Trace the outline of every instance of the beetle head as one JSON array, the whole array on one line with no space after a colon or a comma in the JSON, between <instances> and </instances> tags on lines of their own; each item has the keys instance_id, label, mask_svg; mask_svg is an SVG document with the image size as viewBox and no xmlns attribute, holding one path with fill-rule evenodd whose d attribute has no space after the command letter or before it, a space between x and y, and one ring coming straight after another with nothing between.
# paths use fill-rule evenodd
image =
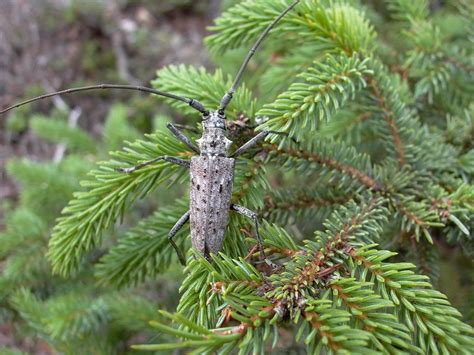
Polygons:
<instances>
[{"instance_id":1,"label":"beetle head","mask_svg":"<svg viewBox=\"0 0 474 355\"><path fill-rule=\"evenodd\" d=\"M224 113L217 111L213 111L208 115L203 117L203 125L204 131L206 131L210 129L219 129L226 130L227 125L226 124L226 118Z\"/></svg>"}]
</instances>

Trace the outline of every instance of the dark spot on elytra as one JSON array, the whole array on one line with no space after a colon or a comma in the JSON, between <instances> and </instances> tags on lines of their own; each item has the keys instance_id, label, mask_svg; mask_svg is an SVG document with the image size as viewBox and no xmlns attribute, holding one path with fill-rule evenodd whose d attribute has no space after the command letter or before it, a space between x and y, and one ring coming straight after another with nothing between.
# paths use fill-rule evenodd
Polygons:
<instances>
[{"instance_id":1,"label":"dark spot on elytra","mask_svg":"<svg viewBox=\"0 0 474 355\"><path fill-rule=\"evenodd\" d=\"M210 146L210 147L215 148L217 144L216 141L211 141Z\"/></svg>"},{"instance_id":2,"label":"dark spot on elytra","mask_svg":"<svg viewBox=\"0 0 474 355\"><path fill-rule=\"evenodd\" d=\"M207 202L207 200L206 199L202 199L202 201L205 205Z\"/></svg>"},{"instance_id":3,"label":"dark spot on elytra","mask_svg":"<svg viewBox=\"0 0 474 355\"><path fill-rule=\"evenodd\" d=\"M222 193L223 189L223 185L221 184L219 188L219 193Z\"/></svg>"},{"instance_id":4,"label":"dark spot on elytra","mask_svg":"<svg viewBox=\"0 0 474 355\"><path fill-rule=\"evenodd\" d=\"M197 190L200 191L200 185L198 183L197 188Z\"/></svg>"},{"instance_id":5,"label":"dark spot on elytra","mask_svg":"<svg viewBox=\"0 0 474 355\"><path fill-rule=\"evenodd\" d=\"M217 231L214 227L213 229L213 233L215 233L216 235Z\"/></svg>"}]
</instances>

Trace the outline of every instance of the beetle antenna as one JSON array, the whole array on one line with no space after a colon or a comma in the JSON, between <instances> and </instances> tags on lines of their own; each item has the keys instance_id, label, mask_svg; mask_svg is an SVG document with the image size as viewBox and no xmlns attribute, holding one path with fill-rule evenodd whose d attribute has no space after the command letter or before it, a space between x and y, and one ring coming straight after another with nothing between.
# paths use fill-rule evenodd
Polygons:
<instances>
[{"instance_id":1,"label":"beetle antenna","mask_svg":"<svg viewBox=\"0 0 474 355\"><path fill-rule=\"evenodd\" d=\"M234 80L230 89L224 96L221 101L220 105L219 112L223 114L226 108L231 101L235 92L238 87L245 70L250 60L253 56L263 41L275 25L289 12L300 2L300 0L296 0L288 7L276 18L274 19L260 35L255 43L249 51L240 68Z\"/></svg>"},{"instance_id":2,"label":"beetle antenna","mask_svg":"<svg viewBox=\"0 0 474 355\"><path fill-rule=\"evenodd\" d=\"M101 85L96 85L73 88L67 89L60 91L46 94L15 104L0 111L0 114L3 114L11 110L16 108L30 103L39 100L47 98L58 95L67 94L83 91L102 89L109 89L132 90L144 92L173 99L184 102L201 113L206 116L210 113L199 101L192 99L150 88L142 86L121 85L109 84L99 84Z\"/></svg>"}]
</instances>

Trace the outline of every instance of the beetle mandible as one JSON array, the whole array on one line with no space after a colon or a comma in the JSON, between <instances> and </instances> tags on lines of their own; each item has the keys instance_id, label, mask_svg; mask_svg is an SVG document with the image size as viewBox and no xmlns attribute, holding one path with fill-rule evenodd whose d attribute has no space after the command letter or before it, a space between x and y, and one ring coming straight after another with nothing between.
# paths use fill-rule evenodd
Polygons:
<instances>
[{"instance_id":1,"label":"beetle mandible","mask_svg":"<svg viewBox=\"0 0 474 355\"><path fill-rule=\"evenodd\" d=\"M34 101L57 95L89 90L106 89L136 90L184 102L202 114L203 133L201 138L197 140L197 146L170 122L167 126L174 135L197 154L189 161L167 156L158 157L129 168L120 168L116 170L126 173L132 173L141 168L162 160L190 168L190 210L181 217L169 233L168 238L182 264L186 263L184 255L173 240L178 231L189 221L191 226L191 238L193 247L199 251L202 255L209 259L211 253L217 253L221 250L225 232L227 228L229 211L232 210L253 220L261 256L266 260L262 240L259 233L259 222L257 213L245 207L231 203L235 163L235 158L249 150L271 133L279 134L281 132L262 131L246 143L229 155L229 151L232 141L227 138L226 133L227 125L225 111L238 87L248 63L272 28L289 12L298 4L300 0L296 0L271 22L261 34L246 56L229 90L222 98L219 108L215 111L208 111L199 101L162 91L140 86L105 84L68 89L39 96L19 103L2 110L0 114Z\"/></svg>"}]
</instances>

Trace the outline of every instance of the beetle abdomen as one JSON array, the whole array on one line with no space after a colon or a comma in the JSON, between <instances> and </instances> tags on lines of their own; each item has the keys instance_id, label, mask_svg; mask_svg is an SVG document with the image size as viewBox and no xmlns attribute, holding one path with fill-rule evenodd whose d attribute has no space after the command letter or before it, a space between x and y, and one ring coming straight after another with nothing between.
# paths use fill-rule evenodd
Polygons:
<instances>
[{"instance_id":1,"label":"beetle abdomen","mask_svg":"<svg viewBox=\"0 0 474 355\"><path fill-rule=\"evenodd\" d=\"M193 247L200 251L204 256L208 257L210 253L217 253L221 250L223 240L227 226L232 193L235 159L216 156L198 156L192 158L190 172L191 176L190 209L190 214L191 236Z\"/></svg>"}]
</instances>

